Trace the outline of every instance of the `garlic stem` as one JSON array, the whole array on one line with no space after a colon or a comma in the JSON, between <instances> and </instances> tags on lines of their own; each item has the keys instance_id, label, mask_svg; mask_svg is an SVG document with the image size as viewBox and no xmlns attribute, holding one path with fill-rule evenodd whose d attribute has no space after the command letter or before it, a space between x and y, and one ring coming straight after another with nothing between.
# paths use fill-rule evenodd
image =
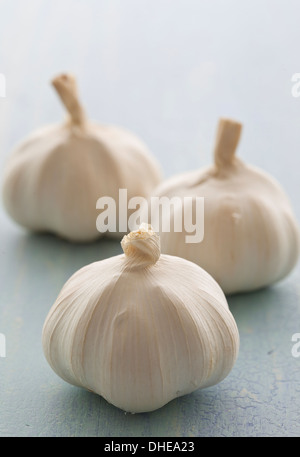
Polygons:
<instances>
[{"instance_id":1,"label":"garlic stem","mask_svg":"<svg viewBox=\"0 0 300 457\"><path fill-rule=\"evenodd\" d=\"M84 111L79 101L78 94L76 79L70 74L65 74L65 73L57 76L52 80L52 84L56 90L69 114L71 119L71 123L78 125L83 125L85 120L85 116Z\"/></svg>"},{"instance_id":2,"label":"garlic stem","mask_svg":"<svg viewBox=\"0 0 300 457\"><path fill-rule=\"evenodd\" d=\"M217 170L220 170L233 164L235 156L235 152L238 145L241 133L242 128L242 124L238 122L228 119L220 119L217 132L216 139L214 154L214 160Z\"/></svg>"},{"instance_id":3,"label":"garlic stem","mask_svg":"<svg viewBox=\"0 0 300 457\"><path fill-rule=\"evenodd\" d=\"M160 241L159 236L155 233L150 225L144 223L140 225L138 230L130 232L129 234L124 236L121 242L122 248L126 257L127 264L130 264L130 266L135 266L144 267L155 264L159 258L161 253L160 248Z\"/></svg>"}]
</instances>

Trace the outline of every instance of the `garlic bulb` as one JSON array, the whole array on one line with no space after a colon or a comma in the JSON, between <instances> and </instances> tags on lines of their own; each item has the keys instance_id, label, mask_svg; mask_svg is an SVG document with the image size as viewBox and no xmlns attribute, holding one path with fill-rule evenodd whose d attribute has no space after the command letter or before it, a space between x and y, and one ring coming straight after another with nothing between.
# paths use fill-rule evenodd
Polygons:
<instances>
[{"instance_id":1,"label":"garlic bulb","mask_svg":"<svg viewBox=\"0 0 300 457\"><path fill-rule=\"evenodd\" d=\"M118 198L119 189L127 189L128 200L135 196L148 197L153 189L161 180L161 171L160 166L141 140L131 133L120 127L98 124L88 120L78 97L76 81L72 75L63 74L54 78L52 83L68 112L67 121L57 125L47 126L36 131L18 145L9 159L5 169L3 181L3 197L4 205L8 213L16 222L30 230L52 232L71 241L85 242L98 238L101 234L96 226L97 213L96 204L98 199L103 196L111 198L116 202L116 214L119 215ZM117 230L110 235L120 236Z\"/></svg>"},{"instance_id":2,"label":"garlic bulb","mask_svg":"<svg viewBox=\"0 0 300 457\"><path fill-rule=\"evenodd\" d=\"M158 225L148 216L147 220L160 232L162 253L179 256L198 264L214 277L226 294L250 291L272 284L287 276L296 264L299 253L299 229L288 197L278 182L265 172L243 162L234 155L238 145L242 127L240 123L227 119L221 119L219 123L214 154L214 164L204 169L180 174L170 178L157 187L153 194L159 202L162 197L171 199L175 196L182 200L187 196L194 197L184 206L178 205L171 214L162 215ZM204 198L203 218L199 218L194 225L198 228L203 224L203 239L198 242L186 242L187 231L183 225L182 231L174 231L174 222L182 213L184 207L185 215L196 217L196 198ZM169 218L171 233L162 232L162 224L165 218Z\"/></svg>"},{"instance_id":3,"label":"garlic bulb","mask_svg":"<svg viewBox=\"0 0 300 457\"><path fill-rule=\"evenodd\" d=\"M237 327L222 290L210 275L198 266L181 258L160 254L159 238L149 225L142 224L139 229L126 235L121 242L124 253L86 266L75 273L65 284L46 318L43 329L42 341L45 357L55 372L67 382L85 388L102 396L110 403L121 409L133 413L151 411L161 407L173 399L199 389L216 384L227 376L235 363L239 346L239 336Z\"/></svg>"}]
</instances>

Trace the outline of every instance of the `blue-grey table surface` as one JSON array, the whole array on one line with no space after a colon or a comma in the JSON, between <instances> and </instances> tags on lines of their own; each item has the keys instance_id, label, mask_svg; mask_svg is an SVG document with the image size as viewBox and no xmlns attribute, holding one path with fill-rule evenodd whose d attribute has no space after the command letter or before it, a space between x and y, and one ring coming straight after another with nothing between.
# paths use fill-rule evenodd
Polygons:
<instances>
[{"instance_id":1,"label":"blue-grey table surface","mask_svg":"<svg viewBox=\"0 0 300 457\"><path fill-rule=\"evenodd\" d=\"M37 127L64 120L63 108L48 81L61 71L72 71L78 79L82 101L90 117L100 122L122 125L141 137L161 163L166 178L182 171L199 168L210 163L217 122L220 116L232 117L242 122L244 127L238 154L242 159L263 169L277 178L288 193L298 220L300 216L299 182L300 174L300 98L293 96L291 77L300 71L299 42L300 1L246 0L141 0L0 0L0 73L6 77L6 97L0 98L0 164L1 170L14 145ZM177 399L155 412L134 415L126 414L96 395L65 383L51 369L45 360L41 345L41 330L45 317L64 283L76 270L88 263L121 253L120 242L102 239L92 244L74 246L53 236L29 234L10 220L0 204L0 332L6 344L6 357L0 357L0 436L62 436L137 437L300 436L300 358L292 354L292 336L300 331L300 271L299 264L287 278L274 286L256 292L228 297L228 303L239 327L241 343L239 357L231 373L220 384Z\"/></svg>"}]
</instances>

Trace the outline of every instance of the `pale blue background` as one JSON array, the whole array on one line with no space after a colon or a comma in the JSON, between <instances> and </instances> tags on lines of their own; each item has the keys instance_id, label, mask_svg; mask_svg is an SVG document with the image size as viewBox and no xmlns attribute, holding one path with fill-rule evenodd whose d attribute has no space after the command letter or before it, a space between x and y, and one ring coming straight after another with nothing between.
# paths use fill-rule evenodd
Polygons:
<instances>
[{"instance_id":1,"label":"pale blue background","mask_svg":"<svg viewBox=\"0 0 300 457\"><path fill-rule=\"evenodd\" d=\"M229 116L243 122L244 128L238 153L241 158L266 170L279 180L289 195L297 217L300 221L299 185L300 173L300 98L292 98L291 76L300 71L300 5L299 1L250 0L1 0L0 5L0 72L6 75L7 97L0 99L0 166L1 170L13 146L27 134L42 125L62 120L64 115L60 102L49 84L51 78L62 71L72 71L77 75L82 100L90 117L101 122L123 125L138 134L161 162L166 177L178 172L203 166L210 162L217 121L220 116ZM292 334L300 332L300 264L287 279L270 289L228 298L229 304L240 329L241 345L239 358L231 374L219 385L176 400L156 412L131 416L109 405L101 398L65 383L54 374L45 361L41 347L41 329L47 313L66 279L84 264L122 252L119 243L101 241L92 245L76 247L50 236L29 235L11 221L0 207L0 332L6 336L7 356L0 359L0 436L300 436L300 359L292 356Z\"/></svg>"}]
</instances>

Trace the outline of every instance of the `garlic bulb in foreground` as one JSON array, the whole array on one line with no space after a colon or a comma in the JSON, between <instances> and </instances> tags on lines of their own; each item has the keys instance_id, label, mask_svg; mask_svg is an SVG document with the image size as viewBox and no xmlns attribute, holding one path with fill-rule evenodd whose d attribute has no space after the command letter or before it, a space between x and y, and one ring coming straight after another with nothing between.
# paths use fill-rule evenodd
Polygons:
<instances>
[{"instance_id":1,"label":"garlic bulb in foreground","mask_svg":"<svg viewBox=\"0 0 300 457\"><path fill-rule=\"evenodd\" d=\"M98 124L88 120L78 98L76 81L72 75L62 74L53 79L52 83L69 114L67 121L61 124L48 126L37 130L19 144L9 159L4 172L3 183L3 201L8 214L19 224L31 230L52 232L71 241L85 242L98 238L101 234L95 225L98 213L95 205L100 197L111 197L116 203L116 214L119 215L119 189L127 189L128 200L134 196L148 197L161 180L161 170L157 161L150 153L142 141L133 134L120 127ZM117 223L115 232L111 230L111 235L119 236Z\"/></svg>"},{"instance_id":2,"label":"garlic bulb in foreground","mask_svg":"<svg viewBox=\"0 0 300 457\"><path fill-rule=\"evenodd\" d=\"M158 409L173 399L199 389L216 384L227 376L235 363L239 346L239 336L237 327L222 290L210 275L198 266L184 259L160 254L159 236L143 223L139 228L122 239L123 254L88 265L76 272L65 284L44 323L42 341L45 356L53 370L67 382L85 388L102 396L110 403L128 412L145 412Z\"/></svg>"},{"instance_id":3,"label":"garlic bulb in foreground","mask_svg":"<svg viewBox=\"0 0 300 457\"><path fill-rule=\"evenodd\" d=\"M160 234L162 253L179 256L198 264L214 277L226 294L250 291L272 284L288 275L296 264L299 254L299 229L288 197L278 182L268 174L243 162L234 155L239 141L242 125L232 120L221 119L219 123L214 154L214 164L205 169L185 173L172 177L165 181L154 190L153 194L157 199L178 197L182 202L186 196L192 196L185 205L177 205L172 213L163 215L157 226L152 218L143 219L149 221ZM196 197L204 198L204 213L194 224L197 229L203 224L203 239L198 242L186 242L189 235L183 224L183 231L174 231L174 221L180 219L184 210L186 215L196 217ZM162 231L163 222L167 222L165 218L169 218L170 234Z\"/></svg>"}]
</instances>

